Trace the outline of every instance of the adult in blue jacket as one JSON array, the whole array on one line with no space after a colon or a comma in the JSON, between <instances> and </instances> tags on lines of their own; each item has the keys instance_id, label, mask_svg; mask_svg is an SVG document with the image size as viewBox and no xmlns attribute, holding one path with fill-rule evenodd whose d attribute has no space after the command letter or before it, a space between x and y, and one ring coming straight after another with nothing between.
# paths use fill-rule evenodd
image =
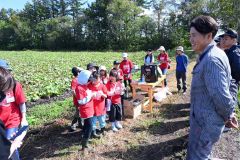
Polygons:
<instances>
[{"instance_id":1,"label":"adult in blue jacket","mask_svg":"<svg viewBox=\"0 0 240 160\"><path fill-rule=\"evenodd\" d=\"M228 59L224 51L218 48L213 40L213 38L216 34L218 30L218 24L211 16L199 16L192 20L190 27L190 41L193 49L199 56L199 57L192 73L193 74L191 88L191 96L190 119L190 129L187 156L187 160L209 160L213 145L218 141L223 131L225 123L228 126L237 128L238 126L234 111L237 101L237 87L235 83L232 83L231 71Z\"/></svg>"},{"instance_id":2,"label":"adult in blue jacket","mask_svg":"<svg viewBox=\"0 0 240 160\"><path fill-rule=\"evenodd\" d=\"M187 89L186 82L186 75L188 63L188 57L185 53L184 55L184 50L182 46L178 46L180 47L177 47L176 52L177 52L176 61L177 65L176 66L176 74L177 84L178 92L180 92L183 88L183 94L185 94ZM182 82L182 87L181 86L181 80Z\"/></svg>"}]
</instances>

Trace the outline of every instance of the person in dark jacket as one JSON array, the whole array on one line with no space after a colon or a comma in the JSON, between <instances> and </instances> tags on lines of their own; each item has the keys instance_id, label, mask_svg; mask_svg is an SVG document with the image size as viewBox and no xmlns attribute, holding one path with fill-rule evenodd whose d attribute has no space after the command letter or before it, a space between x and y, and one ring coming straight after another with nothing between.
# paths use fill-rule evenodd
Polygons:
<instances>
[{"instance_id":1,"label":"person in dark jacket","mask_svg":"<svg viewBox=\"0 0 240 160\"><path fill-rule=\"evenodd\" d=\"M236 31L232 29L228 29L223 35L223 43L225 50L226 48L225 52L228 57L231 69L231 74L233 78L234 79L235 79L239 90L240 80L240 46L237 45L237 43L238 35ZM238 100L238 106L240 109L240 103Z\"/></svg>"},{"instance_id":2,"label":"person in dark jacket","mask_svg":"<svg viewBox=\"0 0 240 160\"><path fill-rule=\"evenodd\" d=\"M178 46L176 50L177 54L176 59L177 66L176 67L176 73L177 85L178 91L179 93L181 89L183 89L183 94L185 94L187 89L186 82L186 75L188 63L188 56L184 54L184 51L182 46ZM181 86L181 79L182 81L182 88Z\"/></svg>"},{"instance_id":3,"label":"person in dark jacket","mask_svg":"<svg viewBox=\"0 0 240 160\"><path fill-rule=\"evenodd\" d=\"M225 48L225 52L228 57L231 69L231 74L233 78L234 79L235 79L238 84L240 80L240 70L239 72L240 66L240 46L237 45L237 43L238 35L236 31L232 29L228 29L224 34L223 40L223 44L226 49Z\"/></svg>"}]
</instances>

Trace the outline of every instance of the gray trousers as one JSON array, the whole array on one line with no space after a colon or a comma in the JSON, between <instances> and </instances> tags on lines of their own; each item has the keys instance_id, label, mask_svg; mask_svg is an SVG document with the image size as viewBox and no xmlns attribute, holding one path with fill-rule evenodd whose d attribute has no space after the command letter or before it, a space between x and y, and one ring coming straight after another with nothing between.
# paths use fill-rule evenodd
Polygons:
<instances>
[{"instance_id":1,"label":"gray trousers","mask_svg":"<svg viewBox=\"0 0 240 160\"><path fill-rule=\"evenodd\" d=\"M202 129L194 118L191 118L190 121L190 129L188 146L187 153L187 160L208 160L210 157L213 145L216 142L212 142L207 132Z\"/></svg>"}]
</instances>

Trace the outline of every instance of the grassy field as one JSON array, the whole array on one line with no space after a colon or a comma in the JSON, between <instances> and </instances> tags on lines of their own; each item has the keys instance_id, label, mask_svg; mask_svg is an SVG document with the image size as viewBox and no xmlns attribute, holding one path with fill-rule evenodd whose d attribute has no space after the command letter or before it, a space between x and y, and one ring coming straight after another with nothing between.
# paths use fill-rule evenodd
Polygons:
<instances>
[{"instance_id":1,"label":"grassy field","mask_svg":"<svg viewBox=\"0 0 240 160\"><path fill-rule=\"evenodd\" d=\"M33 101L37 100L41 98L47 98L53 96L60 95L64 92L69 88L70 82L72 77L71 72L71 68L74 66L78 66L84 68L86 68L87 63L94 62L98 65L105 65L109 71L112 67L113 60L117 60L121 61L121 52L58 52L36 51L0 51L0 59L4 59L8 61L12 68L15 78L22 83L26 94L29 101ZM143 51L139 52L129 53L129 57L134 63L140 67L143 63L145 53L146 52ZM174 57L175 51L169 51L170 57ZM139 72L133 75L135 79L139 78ZM158 52L153 53L156 59ZM190 50L187 55L191 54ZM171 58L173 62L175 58Z\"/></svg>"},{"instance_id":2,"label":"grassy field","mask_svg":"<svg viewBox=\"0 0 240 160\"><path fill-rule=\"evenodd\" d=\"M71 71L72 66L78 66L86 69L86 65L91 62L94 62L99 65L105 65L109 69L111 68L114 60L121 60L121 52L48 52L26 51L11 51L13 52L5 51L0 51L0 58L8 61L12 67L14 76L18 80L22 83L28 99L29 101L33 101L41 98L45 98L51 96L60 95L69 88L71 79L72 78ZM129 58L136 64L141 65L143 61L144 52L139 52L137 53L130 53Z\"/></svg>"}]
</instances>

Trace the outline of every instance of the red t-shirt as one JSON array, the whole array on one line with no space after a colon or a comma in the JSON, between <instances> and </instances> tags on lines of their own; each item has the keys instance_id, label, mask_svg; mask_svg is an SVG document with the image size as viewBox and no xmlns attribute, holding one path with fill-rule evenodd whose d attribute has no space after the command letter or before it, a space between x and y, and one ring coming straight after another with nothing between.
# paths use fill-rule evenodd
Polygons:
<instances>
[{"instance_id":1,"label":"red t-shirt","mask_svg":"<svg viewBox=\"0 0 240 160\"><path fill-rule=\"evenodd\" d=\"M92 98L89 102L83 105L79 105L78 103L78 110L79 108L81 118L89 118L94 116L94 111L93 102ZM87 97L87 92L86 92L88 89L89 88L85 85L81 85L79 83L75 90L76 94L76 96L77 100L81 100Z\"/></svg>"},{"instance_id":2,"label":"red t-shirt","mask_svg":"<svg viewBox=\"0 0 240 160\"><path fill-rule=\"evenodd\" d=\"M77 77L76 77L72 79L71 84L71 88L74 92L78 84ZM78 107L76 106L78 106L78 103L76 98L73 94L73 100L74 106Z\"/></svg>"},{"instance_id":3,"label":"red t-shirt","mask_svg":"<svg viewBox=\"0 0 240 160\"><path fill-rule=\"evenodd\" d=\"M130 60L126 59L128 60L123 60L120 64L120 68L122 71L124 76L124 80L132 79L132 77L131 73L133 66L133 64ZM129 77L126 76L129 74Z\"/></svg>"},{"instance_id":4,"label":"red t-shirt","mask_svg":"<svg viewBox=\"0 0 240 160\"><path fill-rule=\"evenodd\" d=\"M109 99L111 99L113 105L114 104L121 104L121 92L118 92L118 91L123 89L122 86L121 82L117 81L118 82L113 83L109 81L106 85L106 86L108 92L117 91L117 92L118 93L114 92L115 94L112 96L108 96Z\"/></svg>"},{"instance_id":5,"label":"red t-shirt","mask_svg":"<svg viewBox=\"0 0 240 160\"><path fill-rule=\"evenodd\" d=\"M162 62L159 67L162 69L167 69L168 67L168 53L160 53L158 56L158 61L164 61L166 62Z\"/></svg>"},{"instance_id":6,"label":"red t-shirt","mask_svg":"<svg viewBox=\"0 0 240 160\"><path fill-rule=\"evenodd\" d=\"M26 102L26 99L23 91L22 86L19 82L16 83L15 92L11 91L6 94L6 98L0 103L0 118L3 122L6 128L15 128L19 126L21 121L22 116L19 105Z\"/></svg>"},{"instance_id":7,"label":"red t-shirt","mask_svg":"<svg viewBox=\"0 0 240 160\"><path fill-rule=\"evenodd\" d=\"M99 116L104 115L106 114L105 99L106 98L101 97L97 97L93 99L94 112L94 116ZM90 84L89 87L89 89L93 91L93 92L97 92L101 91L105 94L107 95L107 89L104 84L100 83L98 85L94 85Z\"/></svg>"}]
</instances>

